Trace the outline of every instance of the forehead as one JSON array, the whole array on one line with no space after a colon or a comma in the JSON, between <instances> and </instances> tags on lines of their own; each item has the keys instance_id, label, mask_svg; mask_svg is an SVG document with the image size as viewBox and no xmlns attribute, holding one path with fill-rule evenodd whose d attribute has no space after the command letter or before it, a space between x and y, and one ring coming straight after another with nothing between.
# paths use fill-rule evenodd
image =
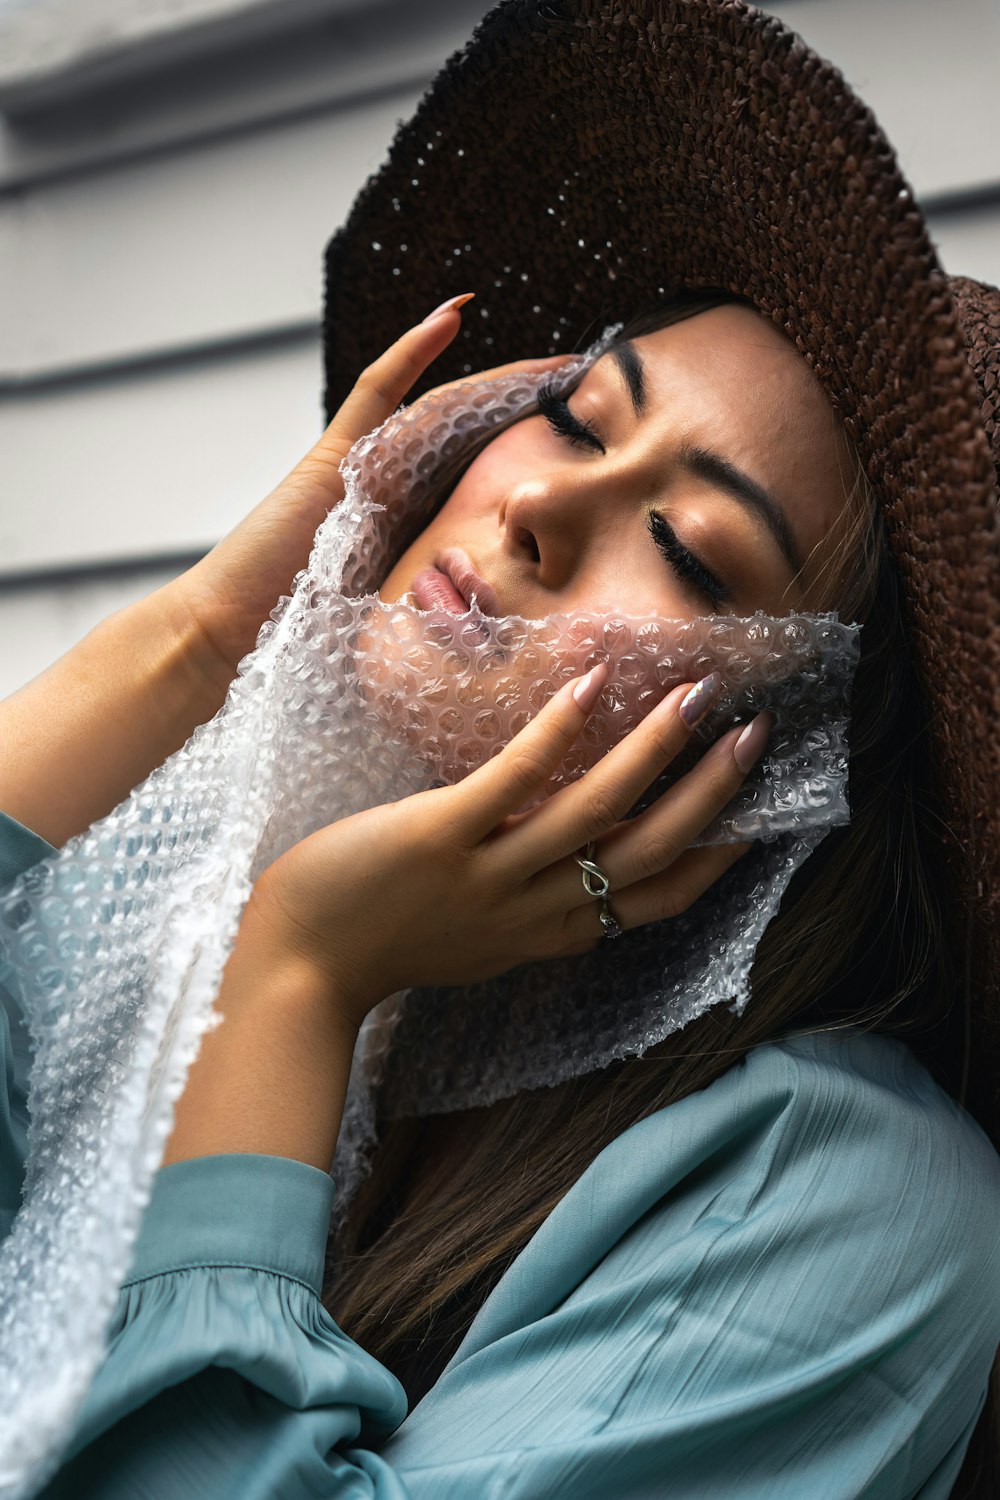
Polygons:
<instances>
[{"instance_id":1,"label":"forehead","mask_svg":"<svg viewBox=\"0 0 1000 1500\"><path fill-rule=\"evenodd\" d=\"M773 322L749 307L724 304L635 339L646 368L650 418L667 440L680 437L704 443L744 469L770 489L787 514L804 557L820 546L836 530L854 474L850 445L841 421L798 348Z\"/></svg>"},{"instance_id":2,"label":"forehead","mask_svg":"<svg viewBox=\"0 0 1000 1500\"><path fill-rule=\"evenodd\" d=\"M794 343L771 321L750 308L728 305L714 308L635 339L646 364L650 388L658 406L669 405L681 392L677 382L682 378L685 403L711 412L716 422L724 423L731 411L735 428L739 419L767 417L781 426L826 437L832 448L835 442L837 418L825 395Z\"/></svg>"}]
</instances>

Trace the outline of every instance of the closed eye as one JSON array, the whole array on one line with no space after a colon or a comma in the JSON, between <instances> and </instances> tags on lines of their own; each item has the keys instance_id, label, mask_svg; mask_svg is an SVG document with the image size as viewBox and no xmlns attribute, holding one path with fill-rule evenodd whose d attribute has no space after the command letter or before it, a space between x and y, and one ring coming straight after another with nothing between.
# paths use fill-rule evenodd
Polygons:
<instances>
[{"instance_id":1,"label":"closed eye","mask_svg":"<svg viewBox=\"0 0 1000 1500\"><path fill-rule=\"evenodd\" d=\"M697 590L716 609L732 597L733 589L722 582L680 540L670 523L655 511L647 514L647 526L659 550L681 581ZM555 382L550 379L541 384L536 393L537 405L553 432L576 446L587 447L605 454L606 450L594 427L571 412L566 401L555 394Z\"/></svg>"},{"instance_id":2,"label":"closed eye","mask_svg":"<svg viewBox=\"0 0 1000 1500\"><path fill-rule=\"evenodd\" d=\"M559 436L578 446L589 447L604 454L606 450L593 425L580 419L570 411L565 399L556 396L554 381L550 380L543 383L536 392L536 399L539 410L545 417L551 429Z\"/></svg>"},{"instance_id":3,"label":"closed eye","mask_svg":"<svg viewBox=\"0 0 1000 1500\"><path fill-rule=\"evenodd\" d=\"M647 526L657 546L677 575L685 582L692 586L716 608L731 598L734 592L731 587L721 582L680 540L670 523L656 511L650 511L647 516Z\"/></svg>"}]
</instances>

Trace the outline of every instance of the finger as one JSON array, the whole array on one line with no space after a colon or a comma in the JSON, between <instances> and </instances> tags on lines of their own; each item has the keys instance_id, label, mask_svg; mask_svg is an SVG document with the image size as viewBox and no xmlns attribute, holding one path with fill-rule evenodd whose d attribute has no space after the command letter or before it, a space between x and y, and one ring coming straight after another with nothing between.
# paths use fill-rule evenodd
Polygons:
<instances>
[{"instance_id":1,"label":"finger","mask_svg":"<svg viewBox=\"0 0 1000 1500\"><path fill-rule=\"evenodd\" d=\"M525 876L541 870L612 829L689 742L691 731L718 698L722 686L719 674L714 672L697 684L682 684L675 688L627 735L576 782L553 795L527 822L517 847L517 872Z\"/></svg>"},{"instance_id":2,"label":"finger","mask_svg":"<svg viewBox=\"0 0 1000 1500\"><path fill-rule=\"evenodd\" d=\"M654 922L673 919L681 915L729 870L754 846L750 843L705 846L687 851L669 870L610 894L608 898L612 913L624 931ZM567 913L564 930L568 954L590 951L605 934L600 919L602 901L587 896L580 879L580 889L585 901Z\"/></svg>"},{"instance_id":3,"label":"finger","mask_svg":"<svg viewBox=\"0 0 1000 1500\"><path fill-rule=\"evenodd\" d=\"M565 755L578 736L606 682L609 668L606 662L600 662L586 674L564 684L526 726L500 752L453 789L459 827L472 845L480 842L503 820L543 793Z\"/></svg>"},{"instance_id":4,"label":"finger","mask_svg":"<svg viewBox=\"0 0 1000 1500\"><path fill-rule=\"evenodd\" d=\"M618 826L604 843L599 860L606 871L613 890L626 888L672 868L689 850L693 842L732 800L756 759L763 752L774 721L771 713L762 713L748 726L736 726L711 747L697 764L638 817Z\"/></svg>"},{"instance_id":5,"label":"finger","mask_svg":"<svg viewBox=\"0 0 1000 1500\"><path fill-rule=\"evenodd\" d=\"M424 323L419 323L405 333L361 373L353 388L317 443L303 461L302 468L327 470L339 475L339 465L355 443L392 415L420 375L453 339L462 322L460 310L453 308Z\"/></svg>"},{"instance_id":6,"label":"finger","mask_svg":"<svg viewBox=\"0 0 1000 1500\"><path fill-rule=\"evenodd\" d=\"M556 370L577 356L570 354L559 354L551 356L524 359L508 363L480 372L463 376L453 381L436 386L423 393L422 400L467 383L494 380L507 375L523 373L543 373L548 370Z\"/></svg>"}]
</instances>

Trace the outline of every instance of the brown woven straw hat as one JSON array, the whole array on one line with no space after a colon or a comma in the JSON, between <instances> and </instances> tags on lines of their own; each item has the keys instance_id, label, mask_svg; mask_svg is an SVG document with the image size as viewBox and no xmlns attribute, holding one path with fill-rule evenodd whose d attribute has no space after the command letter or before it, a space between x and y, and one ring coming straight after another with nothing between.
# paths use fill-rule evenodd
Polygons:
<instances>
[{"instance_id":1,"label":"brown woven straw hat","mask_svg":"<svg viewBox=\"0 0 1000 1500\"><path fill-rule=\"evenodd\" d=\"M883 508L908 600L908 632L930 708L942 813L954 834L976 980L972 1027L977 1069L1000 1078L998 867L1000 863L1000 536L997 487L1000 442L1000 290L944 271L892 148L871 112L834 68L777 19L739 0L505 0L486 15L463 50L451 56L327 247L324 332L327 412L331 417L363 367L446 295L476 291L460 333L412 393L506 360L581 348L605 326L684 286L720 286L747 297L794 341L844 420Z\"/></svg>"}]
</instances>

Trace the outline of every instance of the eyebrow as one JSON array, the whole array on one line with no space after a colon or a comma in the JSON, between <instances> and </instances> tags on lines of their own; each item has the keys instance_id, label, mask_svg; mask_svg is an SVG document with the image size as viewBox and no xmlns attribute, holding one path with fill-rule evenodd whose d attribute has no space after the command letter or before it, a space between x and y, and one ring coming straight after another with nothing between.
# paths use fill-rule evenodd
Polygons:
<instances>
[{"instance_id":1,"label":"eyebrow","mask_svg":"<svg viewBox=\"0 0 1000 1500\"><path fill-rule=\"evenodd\" d=\"M714 451L686 442L678 452L679 462L688 472L724 491L738 501L765 525L795 573L801 572L803 564L786 514L770 492L741 469ZM611 346L607 353L613 356L637 418L643 417L648 405L648 393L643 359L632 340L624 340Z\"/></svg>"}]
</instances>

